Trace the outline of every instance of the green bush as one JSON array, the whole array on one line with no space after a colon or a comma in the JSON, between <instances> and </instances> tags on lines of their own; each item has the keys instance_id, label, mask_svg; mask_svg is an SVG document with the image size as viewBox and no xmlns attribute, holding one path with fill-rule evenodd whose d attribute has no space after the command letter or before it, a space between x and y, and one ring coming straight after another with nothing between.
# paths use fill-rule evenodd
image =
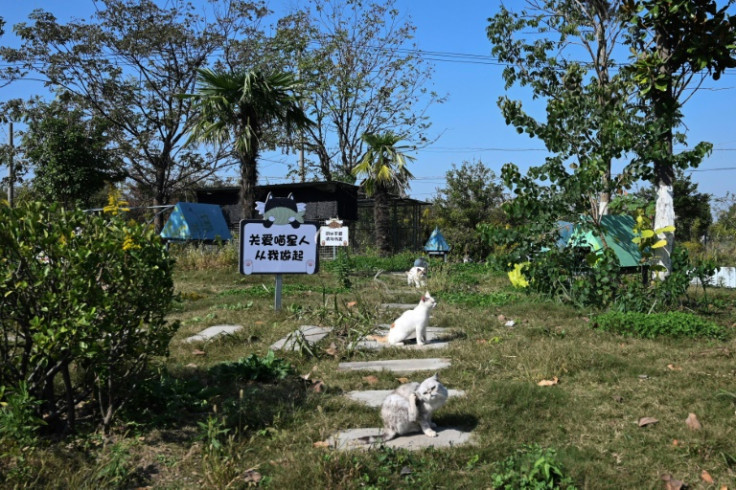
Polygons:
<instances>
[{"instance_id":1,"label":"green bush","mask_svg":"<svg viewBox=\"0 0 736 490\"><path fill-rule=\"evenodd\" d=\"M562 488L572 490L576 488L570 476L565 476L561 464L556 461L556 452L549 448L543 448L536 444L525 445L502 462L497 465L498 471L492 475L492 488L497 489L520 490L531 490L554 489Z\"/></svg>"},{"instance_id":2,"label":"green bush","mask_svg":"<svg viewBox=\"0 0 736 490\"><path fill-rule=\"evenodd\" d=\"M694 314L679 312L671 312L647 314L638 312L609 312L594 317L592 324L597 329L640 338L653 338L663 336L676 338L683 337L708 337L723 340L729 337L729 331L724 327L704 319Z\"/></svg>"},{"instance_id":3,"label":"green bush","mask_svg":"<svg viewBox=\"0 0 736 490\"><path fill-rule=\"evenodd\" d=\"M122 220L117 214L118 208L113 206L110 214L90 215L80 211L68 211L41 203L31 203L26 206L12 209L5 205L0 206L0 310L0 386L6 386L9 392L17 391L24 379L31 397L41 402L39 410L49 425L73 430L78 404L98 408L96 419L106 428L152 357L167 354L169 342L178 325L166 322L165 317L173 299L172 262L153 228Z\"/></svg>"}]
</instances>

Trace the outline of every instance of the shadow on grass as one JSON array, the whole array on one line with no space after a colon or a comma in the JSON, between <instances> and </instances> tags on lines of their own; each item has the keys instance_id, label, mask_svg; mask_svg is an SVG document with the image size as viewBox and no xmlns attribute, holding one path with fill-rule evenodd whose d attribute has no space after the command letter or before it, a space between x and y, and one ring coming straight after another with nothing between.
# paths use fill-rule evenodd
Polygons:
<instances>
[{"instance_id":1,"label":"shadow on grass","mask_svg":"<svg viewBox=\"0 0 736 490\"><path fill-rule=\"evenodd\" d=\"M245 358L235 362L220 363L207 370L187 369L177 373L159 371L139 385L134 397L120 414L120 423L133 424L143 430L179 429L196 425L214 415L221 419L226 427L242 433L247 430L258 430L271 424L275 417L290 413L306 400L308 383L294 374L288 364L281 359L265 357L252 363L253 358Z\"/></svg>"}]
</instances>

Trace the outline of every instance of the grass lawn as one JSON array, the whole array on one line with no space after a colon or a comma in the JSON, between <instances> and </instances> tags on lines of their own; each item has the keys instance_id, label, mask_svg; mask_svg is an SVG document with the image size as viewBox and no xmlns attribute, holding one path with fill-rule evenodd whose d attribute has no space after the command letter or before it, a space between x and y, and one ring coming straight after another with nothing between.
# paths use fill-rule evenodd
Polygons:
<instances>
[{"instance_id":1,"label":"grass lawn","mask_svg":"<svg viewBox=\"0 0 736 490\"><path fill-rule=\"evenodd\" d=\"M592 329L594 311L584 311L515 291L505 277L471 264L431 268L428 288L438 302L430 325L452 328L452 341L445 351L354 351L349 344L379 323L390 323L399 313L378 307L383 302L417 302L421 294L406 285L405 277L371 270L353 270L351 290L341 288L336 274L324 269L316 276L284 276L283 311L273 311L273 276L239 276L235 266L203 270L178 270L175 279L180 298L170 318L182 322L170 350L138 397L127 405L112 435L86 434L28 451L25 461L5 471L11 485L22 481L32 487L105 488L240 488L257 485L268 488L492 488L508 457L518 464L536 445L554 450L546 458L579 488L665 488L664 474L698 488L736 488L736 340L680 339L638 339ZM449 449L412 452L384 449L367 452L336 452L319 444L340 429L381 426L379 411L345 399L344 391L395 388L400 383L394 373L338 372L338 362L416 357L450 357L453 365L438 374L447 387L466 391L465 398L454 398L434 416L436 424L473 430L475 444ZM333 326L335 330L308 352L276 352L276 358L267 357L270 345L301 325ZM710 304L701 303L697 313L733 330L736 295L725 291L709 290ZM210 325L241 324L244 330L231 337L193 346L182 341ZM685 422L690 413L695 413L703 428L694 431ZM640 427L639 419L652 416L659 422ZM536 383L557 377L557 385L542 387ZM418 382L433 373L420 373L406 377Z\"/></svg>"}]
</instances>

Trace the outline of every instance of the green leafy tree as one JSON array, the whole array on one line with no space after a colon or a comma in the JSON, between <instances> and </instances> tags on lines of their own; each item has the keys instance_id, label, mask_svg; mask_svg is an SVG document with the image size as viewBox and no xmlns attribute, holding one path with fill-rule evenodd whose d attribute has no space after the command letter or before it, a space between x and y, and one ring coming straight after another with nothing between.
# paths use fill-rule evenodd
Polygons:
<instances>
[{"instance_id":1,"label":"green leafy tree","mask_svg":"<svg viewBox=\"0 0 736 490\"><path fill-rule=\"evenodd\" d=\"M41 104L34 107L27 119L29 125L22 139L25 158L34 168L33 184L38 198L46 202L60 202L65 208L80 207L91 207L94 199L110 183L119 182L126 175L120 170L122 163L113 152L108 149L109 140L104 122L96 119L86 120L80 110L56 101L49 104Z\"/></svg>"},{"instance_id":2,"label":"green leafy tree","mask_svg":"<svg viewBox=\"0 0 736 490\"><path fill-rule=\"evenodd\" d=\"M373 197L374 203L375 244L381 254L386 255L391 252L389 199L392 194L403 194L409 186L409 180L414 177L407 168L407 163L414 159L403 152L411 148L398 144L403 137L390 132L378 134L366 134L362 136L367 149L360 161L352 170L354 178L362 178L361 184L367 195Z\"/></svg>"},{"instance_id":3,"label":"green leafy tree","mask_svg":"<svg viewBox=\"0 0 736 490\"><path fill-rule=\"evenodd\" d=\"M163 205L184 188L210 176L231 163L226 152L206 154L200 149L184 146L185 138L192 127L194 114L191 101L177 96L194 90L198 69L228 53L236 39L248 36L255 28L255 21L265 13L261 4L235 0L217 0L208 4L206 12L187 1L162 3L149 0L103 0L96 3L95 13L88 20L78 19L62 24L49 12L35 10L30 16L30 23L17 24L14 29L23 42L17 49L5 48L0 52L5 61L16 67L38 74L51 89L73 94L90 115L105 119L109 124L108 130L125 162L128 177L138 189L146 195L148 203ZM162 226L162 216L156 214L156 227Z\"/></svg>"},{"instance_id":4,"label":"green leafy tree","mask_svg":"<svg viewBox=\"0 0 736 490\"><path fill-rule=\"evenodd\" d=\"M275 73L269 74L256 70L238 73L222 73L202 68L199 72L199 86L196 94L185 94L181 98L194 100L198 111L196 122L191 131L191 141L201 141L218 145L232 143L240 164L240 200L244 219L254 218L255 209L255 188L257 181L257 166L261 142L268 131L274 128L282 128L287 132L306 127L311 123L299 105L299 84L290 73Z\"/></svg>"},{"instance_id":5,"label":"green leafy tree","mask_svg":"<svg viewBox=\"0 0 736 490\"><path fill-rule=\"evenodd\" d=\"M477 259L484 259L491 250L475 229L482 223L491 223L500 224L504 222L504 213L501 208L504 198L503 187L493 171L480 161L473 163L463 162L459 168L453 164L452 169L446 172L446 185L438 190L431 209L431 218L433 226L439 226L451 243L452 247Z\"/></svg>"},{"instance_id":6,"label":"green leafy tree","mask_svg":"<svg viewBox=\"0 0 736 490\"><path fill-rule=\"evenodd\" d=\"M304 108L315 123L304 132L304 148L316 157L316 172L325 180L354 180L352 171L366 150L363 134L379 134L389 131L400 135L412 145L426 144L430 138L430 121L425 112L431 104L441 102L443 98L429 89L433 68L415 52L411 43L416 27L400 13L396 0L371 1L347 0L308 0L303 8L280 20L277 35L272 45L286 69L299 73L305 89Z\"/></svg>"},{"instance_id":7,"label":"green leafy tree","mask_svg":"<svg viewBox=\"0 0 736 490\"><path fill-rule=\"evenodd\" d=\"M634 58L628 70L637 84L643 114L648 124L636 147L636 157L629 167L637 176L654 182L657 187L657 199L654 229L673 227L677 230L673 195L676 170L696 167L711 150L710 143L699 143L690 150L674 154L673 143L685 144L685 136L676 132L682 123L683 95L693 82L711 76L717 81L726 69L735 67L734 46L736 42L736 17L728 14L729 2L720 8L715 0L692 1L688 0L625 0L624 5L632 26L627 42L632 49ZM671 256L674 245L674 233L665 233L659 237L667 240L667 245L658 249L656 257L661 268L660 278L666 277L671 271Z\"/></svg>"},{"instance_id":8,"label":"green leafy tree","mask_svg":"<svg viewBox=\"0 0 736 490\"><path fill-rule=\"evenodd\" d=\"M515 85L528 88L534 98L546 102L546 119L537 119L526 112L521 102L501 96L498 102L507 124L515 127L517 131L540 139L551 154L544 163L528 171L531 179L524 179L513 164L508 164L502 171L503 179L522 200L529 195L527 208L549 208L549 202L539 199L543 196L568 204L569 215L587 214L596 222L607 212L611 194L626 184L624 175L618 180L611 180L611 162L625 153L632 145L634 121L629 98L627 80L618 72L613 72L614 64L612 53L623 30L619 1L580 2L571 0L546 0L526 3L527 8L515 13L503 7L489 21L487 34L493 46L493 54L507 66L502 73L507 88ZM523 214L533 215L532 209L524 209ZM536 184L541 181L547 186L547 191Z\"/></svg>"}]
</instances>

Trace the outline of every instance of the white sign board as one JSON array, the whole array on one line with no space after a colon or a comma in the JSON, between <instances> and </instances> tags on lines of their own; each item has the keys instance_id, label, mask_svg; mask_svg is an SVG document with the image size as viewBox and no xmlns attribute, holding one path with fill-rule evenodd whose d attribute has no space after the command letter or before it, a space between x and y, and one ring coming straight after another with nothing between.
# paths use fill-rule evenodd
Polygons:
<instances>
[{"instance_id":1,"label":"white sign board","mask_svg":"<svg viewBox=\"0 0 736 490\"><path fill-rule=\"evenodd\" d=\"M322 226L320 229L320 246L348 246L349 242L348 227L338 227Z\"/></svg>"},{"instance_id":2,"label":"white sign board","mask_svg":"<svg viewBox=\"0 0 736 490\"><path fill-rule=\"evenodd\" d=\"M243 220L240 224L240 262L239 266L241 274L315 274L318 270L318 257L317 250L318 228L316 223L302 223L295 227L290 224L282 225L276 225L264 220Z\"/></svg>"}]
</instances>

